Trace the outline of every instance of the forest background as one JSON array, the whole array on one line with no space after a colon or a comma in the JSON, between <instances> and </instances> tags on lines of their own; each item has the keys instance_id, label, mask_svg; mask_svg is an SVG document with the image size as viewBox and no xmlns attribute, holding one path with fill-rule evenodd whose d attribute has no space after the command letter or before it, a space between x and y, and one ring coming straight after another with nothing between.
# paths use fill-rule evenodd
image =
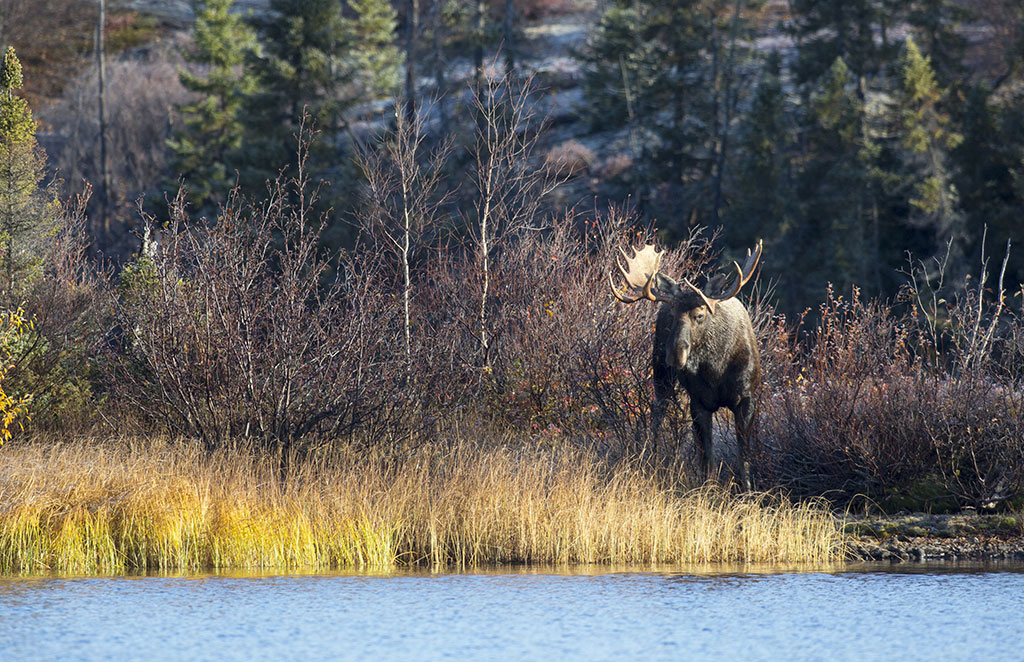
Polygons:
<instances>
[{"instance_id":1,"label":"forest background","mask_svg":"<svg viewBox=\"0 0 1024 662\"><path fill-rule=\"evenodd\" d=\"M465 98L478 70L532 76L550 126L538 156L575 174L546 204L591 212L625 200L668 241L684 239L693 228L721 229L730 256L765 238L768 280L798 272L777 293L779 306L791 314L816 304L827 281L844 293L855 283L868 295L894 296L909 252L920 259L949 254L948 267L961 279L978 257L986 227L990 255L1024 238L1021 210L1021 10L1012 1L839 2L427 2L327 2L201 3L190 13L188 3L112 3L106 21L107 173L99 162L94 3L48 0L46 5L6 0L0 42L15 46L30 72L25 92L43 126L39 138L67 193L80 193L86 179L97 189L90 206L92 246L120 260L137 250L139 219L134 203L142 195L154 211L184 183L196 214L211 215L237 180L247 194L263 194L266 180L289 162L300 113L307 108L321 133L310 164L315 177L332 181L323 203L332 209L327 235L336 246L352 246L361 173L353 163L358 149L394 120L387 101L402 95L428 109L431 142L450 136L465 143L473 125ZM1008 283L1024 282L1024 256L1014 253L1007 269ZM457 164L446 188L459 189Z\"/></svg>"}]
</instances>

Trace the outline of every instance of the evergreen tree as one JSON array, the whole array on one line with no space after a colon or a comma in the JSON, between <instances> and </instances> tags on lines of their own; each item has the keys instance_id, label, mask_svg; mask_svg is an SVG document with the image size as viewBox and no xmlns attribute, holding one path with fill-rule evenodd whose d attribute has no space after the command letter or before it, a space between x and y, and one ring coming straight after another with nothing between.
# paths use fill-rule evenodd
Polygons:
<instances>
[{"instance_id":1,"label":"evergreen tree","mask_svg":"<svg viewBox=\"0 0 1024 662\"><path fill-rule=\"evenodd\" d=\"M321 174L344 159L337 155L339 139L346 125L345 111L358 101L367 101L385 92L393 93L397 90L401 60L400 51L391 44L396 23L393 8L384 0L356 0L350 3L355 18L345 17L339 0L270 0L267 14L251 19L261 44L261 52L249 60L258 81L258 90L250 96L247 104L243 178L250 188L256 188L291 159L300 120L306 112L325 135L311 153L310 167ZM334 172L332 178L338 180L351 173Z\"/></svg>"},{"instance_id":2,"label":"evergreen tree","mask_svg":"<svg viewBox=\"0 0 1024 662\"><path fill-rule=\"evenodd\" d=\"M965 215L965 226L969 231L968 252L974 255L978 254L979 229L989 227L989 238L995 242L993 253L1009 238L1015 248L1011 253L1007 277L1010 284L1024 283L1024 228L1024 142L1024 95L994 95L988 85L976 85L968 90L963 123L959 126L965 138L952 153L958 190Z\"/></svg>"},{"instance_id":3,"label":"evergreen tree","mask_svg":"<svg viewBox=\"0 0 1024 662\"><path fill-rule=\"evenodd\" d=\"M190 191L193 205L207 212L211 204L223 200L235 181L233 163L242 145L244 129L241 114L245 99L256 91L255 76L243 66L248 55L256 52L255 34L239 15L230 11L234 0L195 0L194 48L185 56L189 61L205 68L203 75L182 70L179 75L183 86L201 96L196 102L179 107L185 126L167 142L171 152L171 167L175 178L180 176Z\"/></svg>"},{"instance_id":4,"label":"evergreen tree","mask_svg":"<svg viewBox=\"0 0 1024 662\"><path fill-rule=\"evenodd\" d=\"M588 115L596 129L626 125L630 128L630 145L635 165L631 183L638 203L647 214L671 220L661 225L674 234L687 235L687 225L718 225L719 211L727 205L724 178L730 138L744 86L740 72L748 56L749 27L742 15L747 2L709 2L658 0L614 0L605 12L585 48L576 56L584 63L584 93L587 98Z\"/></svg>"},{"instance_id":5,"label":"evergreen tree","mask_svg":"<svg viewBox=\"0 0 1024 662\"><path fill-rule=\"evenodd\" d=\"M35 124L26 100L15 95L15 90L20 89L24 83L20 61L17 57L14 47L8 47L3 59L3 63L0 69L0 135L5 140L5 145L27 143L34 140Z\"/></svg>"},{"instance_id":6,"label":"evergreen tree","mask_svg":"<svg viewBox=\"0 0 1024 662\"><path fill-rule=\"evenodd\" d=\"M866 93L866 79L876 74L884 62L890 60L896 47L889 43L887 29L897 22L896 12L902 3L895 3L884 0L793 0L794 32L798 42L798 57L795 69L797 81L802 84L812 84L823 76L837 59L842 59L851 73L862 99Z\"/></svg>"},{"instance_id":7,"label":"evergreen tree","mask_svg":"<svg viewBox=\"0 0 1024 662\"><path fill-rule=\"evenodd\" d=\"M362 98L396 94L399 88L401 67L403 59L401 52L393 43L397 25L397 17L390 3L379 0L349 0L349 4L355 15L351 20L353 43L350 51L352 60L351 66L357 91L356 98Z\"/></svg>"},{"instance_id":8,"label":"evergreen tree","mask_svg":"<svg viewBox=\"0 0 1024 662\"><path fill-rule=\"evenodd\" d=\"M674 70L673 63L691 63L697 59L705 34L696 34L697 26L685 20L693 13L695 2L670 3L666 2L637 2L615 0L603 15L585 49L578 55L585 65L583 85L588 102L586 109L587 116L596 128L619 126L628 121L645 120L655 107L666 108L665 103L681 93L681 71Z\"/></svg>"},{"instance_id":9,"label":"evergreen tree","mask_svg":"<svg viewBox=\"0 0 1024 662\"><path fill-rule=\"evenodd\" d=\"M35 139L36 125L27 101L14 92L23 86L21 65L12 46L5 53L0 71L0 302L7 307L22 305L22 299L41 269L43 250L56 231L58 206L51 191L42 186L45 169L45 158Z\"/></svg>"},{"instance_id":10,"label":"evergreen tree","mask_svg":"<svg viewBox=\"0 0 1024 662\"><path fill-rule=\"evenodd\" d=\"M746 246L763 237L774 255L785 250L785 243L794 226L798 209L790 164L794 156L795 147L792 128L793 112L783 87L781 58L778 52L772 52L765 62L760 81L753 95L749 111L744 119L733 180L735 199L725 219L724 233L727 246Z\"/></svg>"},{"instance_id":11,"label":"evergreen tree","mask_svg":"<svg viewBox=\"0 0 1024 662\"><path fill-rule=\"evenodd\" d=\"M937 252L952 238L955 262L961 256L965 240L965 228L948 153L960 144L963 138L951 125L949 114L943 111L942 104L946 92L938 84L928 58L923 56L912 38L907 37L900 65L900 82L897 92L898 125L902 166L901 178L905 187L908 204L907 222L911 227L924 229L931 237L931 252Z\"/></svg>"},{"instance_id":12,"label":"evergreen tree","mask_svg":"<svg viewBox=\"0 0 1024 662\"><path fill-rule=\"evenodd\" d=\"M304 111L309 113L321 129L335 129L340 123L341 86L349 80L348 70L340 65L351 39L348 23L343 18L341 4L336 0L271 0L267 14L252 18L262 48L260 53L252 58L249 65L258 78L259 88L247 102L244 182L248 190L259 190L261 183L290 161L290 155L294 150L294 135Z\"/></svg>"},{"instance_id":13,"label":"evergreen tree","mask_svg":"<svg viewBox=\"0 0 1024 662\"><path fill-rule=\"evenodd\" d=\"M790 256L787 273L801 273L800 283L781 292L792 310L796 302L819 299L824 282L832 282L841 293L854 284L864 285L871 256L867 220L871 205L871 163L876 150L864 137L864 104L859 100L855 76L839 57L823 78L814 95L806 122L806 154L803 159L804 166L799 176L799 197L803 202L800 223L788 234L784 245ZM800 287L812 288L801 292Z\"/></svg>"},{"instance_id":14,"label":"evergreen tree","mask_svg":"<svg viewBox=\"0 0 1024 662\"><path fill-rule=\"evenodd\" d=\"M941 84L948 86L959 81L965 74L964 59L966 40L960 29L962 23L971 18L969 12L963 7L951 0L915 0L906 21L914 27L921 43L921 48L928 57Z\"/></svg>"}]
</instances>

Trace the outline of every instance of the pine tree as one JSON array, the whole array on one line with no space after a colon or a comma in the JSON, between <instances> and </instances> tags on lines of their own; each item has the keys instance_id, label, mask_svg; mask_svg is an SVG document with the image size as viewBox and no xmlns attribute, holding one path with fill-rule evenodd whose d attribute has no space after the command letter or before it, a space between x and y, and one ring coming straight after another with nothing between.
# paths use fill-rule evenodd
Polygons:
<instances>
[{"instance_id":1,"label":"pine tree","mask_svg":"<svg viewBox=\"0 0 1024 662\"><path fill-rule=\"evenodd\" d=\"M183 86L201 96L196 102L179 107L185 126L167 142L171 152L171 167L175 178L181 177L191 193L191 200L197 208L207 211L211 204L223 200L235 181L232 165L242 145L244 130L241 113L245 99L256 90L255 77L244 65L248 56L256 52L255 34L240 15L230 12L234 0L195 0L194 49L185 56L189 61L205 68L204 75L182 70L179 75Z\"/></svg>"},{"instance_id":2,"label":"pine tree","mask_svg":"<svg viewBox=\"0 0 1024 662\"><path fill-rule=\"evenodd\" d=\"M40 272L42 250L57 228L57 206L50 191L42 186L45 170L45 157L35 139L36 125L27 101L14 93L23 86L21 65L13 47L9 47L4 56L0 76L0 301L7 307L20 305L21 299Z\"/></svg>"}]
</instances>

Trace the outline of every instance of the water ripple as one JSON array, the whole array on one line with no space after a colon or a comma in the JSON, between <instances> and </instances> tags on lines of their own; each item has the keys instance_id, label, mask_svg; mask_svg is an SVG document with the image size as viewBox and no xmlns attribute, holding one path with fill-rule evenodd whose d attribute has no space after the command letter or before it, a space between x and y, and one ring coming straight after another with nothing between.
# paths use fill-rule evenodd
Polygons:
<instances>
[{"instance_id":1,"label":"water ripple","mask_svg":"<svg viewBox=\"0 0 1024 662\"><path fill-rule=\"evenodd\" d=\"M1024 628L1024 572L944 572L925 569L918 572L757 573L631 572L608 574L412 574L385 576L66 578L0 579L0 660L682 660L1020 660L1019 634Z\"/></svg>"}]
</instances>

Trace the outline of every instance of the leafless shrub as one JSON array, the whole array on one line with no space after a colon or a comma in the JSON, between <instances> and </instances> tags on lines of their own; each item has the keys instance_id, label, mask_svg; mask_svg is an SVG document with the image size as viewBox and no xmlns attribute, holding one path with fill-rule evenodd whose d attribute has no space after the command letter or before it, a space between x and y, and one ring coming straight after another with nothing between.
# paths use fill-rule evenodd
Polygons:
<instances>
[{"instance_id":1,"label":"leafless shrub","mask_svg":"<svg viewBox=\"0 0 1024 662\"><path fill-rule=\"evenodd\" d=\"M862 494L882 503L927 492L930 499L982 507L1004 500L1024 490L1024 393L1016 367L1020 362L1021 318L1007 310L1001 282L990 297L986 290L985 260L978 281L958 291L942 284L941 270L927 272L916 264L902 298L910 304L896 310L883 302L862 302L856 292L847 300L829 291L815 328L802 334L778 321L776 339L765 344L764 364L770 366L761 418L764 443L761 466L768 483L782 485L800 494L827 494L842 501Z\"/></svg>"},{"instance_id":2,"label":"leafless shrub","mask_svg":"<svg viewBox=\"0 0 1024 662\"><path fill-rule=\"evenodd\" d=\"M943 481L960 501L976 505L987 505L1009 498L1024 488L1024 390L1019 369L1023 358L1021 340L1024 317L1008 306L1004 280L1011 249L1008 242L993 289L990 282L989 258L984 251L984 235L977 277L968 276L963 286L946 285L946 262L938 261L933 265L911 262L903 296L910 301L910 315L919 330L921 352L928 362L936 381L935 389L945 405L937 410L936 425L930 433Z\"/></svg>"},{"instance_id":3,"label":"leafless shrub","mask_svg":"<svg viewBox=\"0 0 1024 662\"><path fill-rule=\"evenodd\" d=\"M297 172L293 180L277 179L264 202L252 205L232 196L215 223L197 224L187 217L182 193L172 204L171 224L156 249L146 250L122 280L120 316L126 335L122 369L123 397L179 431L202 438L210 448L238 438L255 440L287 457L359 430L366 440L386 432L388 418L401 406L401 393L390 381L400 350L386 330L396 328L397 314L386 302L391 293L381 288L380 263L357 253L336 265L319 252L320 222L310 217L317 193L310 189L305 163L308 143L301 137Z\"/></svg>"},{"instance_id":4,"label":"leafless shrub","mask_svg":"<svg viewBox=\"0 0 1024 662\"><path fill-rule=\"evenodd\" d=\"M107 133L111 187L111 209L117 221L123 224L134 217L134 202L141 195L159 188L166 169L166 143L171 127L171 109L190 100L190 94L180 83L177 69L185 64L173 49L158 49L147 55L124 56L108 64L106 76L107 112ZM52 164L60 172L72 194L82 193L85 182L101 182L98 141L97 88L95 68L89 68L67 87L61 99L45 112L41 119L58 132L39 136ZM100 218L95 210L90 210L90 218Z\"/></svg>"},{"instance_id":5,"label":"leafless shrub","mask_svg":"<svg viewBox=\"0 0 1024 662\"><path fill-rule=\"evenodd\" d=\"M532 79L520 80L507 74L483 78L481 84L472 89L472 101L475 120L474 144L472 150L474 160L469 177L474 198L471 217L464 218L479 280L479 306L478 313L479 347L482 367L489 365L490 337L495 331L489 318L491 287L491 264L509 244L516 242L529 233L544 230L547 221L541 215L543 199L563 182L563 178L540 167L534 162L538 139L544 122L537 112Z\"/></svg>"},{"instance_id":6,"label":"leafless shrub","mask_svg":"<svg viewBox=\"0 0 1024 662\"><path fill-rule=\"evenodd\" d=\"M407 362L412 362L412 318L411 307L414 284L413 264L436 236L439 224L439 209L448 197L438 191L441 176L452 147L450 140L444 140L426 157L424 118L422 111L409 119L407 106L400 104L395 107L396 126L393 134L381 137L375 149L364 149L360 154L359 163L367 184L366 204L361 217L364 241L370 241L373 252L392 256L389 262L393 281L401 292L404 347Z\"/></svg>"},{"instance_id":7,"label":"leafless shrub","mask_svg":"<svg viewBox=\"0 0 1024 662\"><path fill-rule=\"evenodd\" d=\"M599 164L597 168L597 173L599 177L606 180L623 177L629 174L634 166L634 161L631 155L623 153L619 153L608 157Z\"/></svg>"},{"instance_id":8,"label":"leafless shrub","mask_svg":"<svg viewBox=\"0 0 1024 662\"><path fill-rule=\"evenodd\" d=\"M910 349L906 330L882 304L861 301L856 289L848 300L828 290L817 325L799 342L789 341L786 326L779 325L778 349L767 353L764 363L773 366L772 381L766 380L761 419L764 460L767 474L765 482L780 484L803 494L853 495L860 493L876 496L924 477L932 464L926 434L911 420L922 413L917 401L927 384L921 380L920 366Z\"/></svg>"}]
</instances>

